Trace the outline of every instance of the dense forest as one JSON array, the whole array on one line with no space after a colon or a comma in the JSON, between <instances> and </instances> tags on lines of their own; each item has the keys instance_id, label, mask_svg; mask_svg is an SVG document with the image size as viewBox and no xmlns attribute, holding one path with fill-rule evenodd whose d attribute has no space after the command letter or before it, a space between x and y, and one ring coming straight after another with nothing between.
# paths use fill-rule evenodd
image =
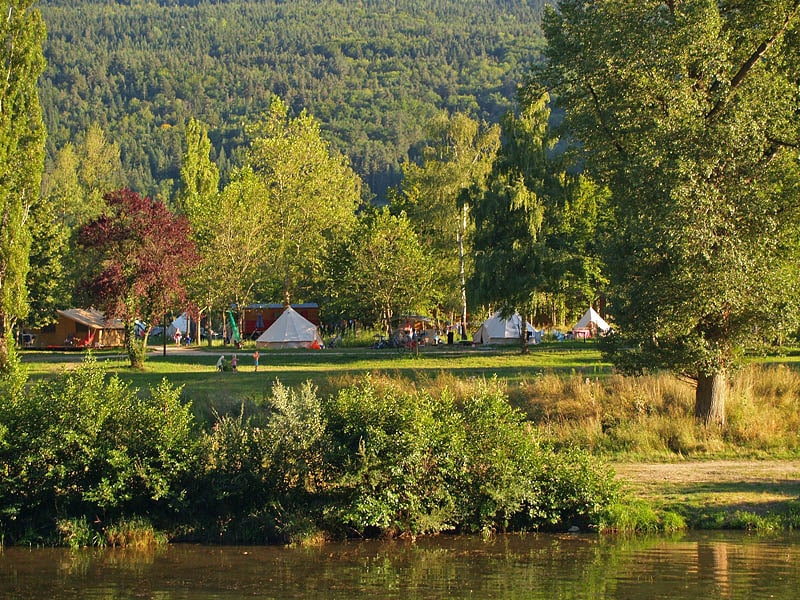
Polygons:
<instances>
[{"instance_id":1,"label":"dense forest","mask_svg":"<svg viewBox=\"0 0 800 600\"><path fill-rule=\"evenodd\" d=\"M517 87L544 45L539 23L547 0L299 0L291 2L280 0L220 2L165 0L159 2L78 0L44 0L40 6L48 31L44 50L48 65L40 83L40 96L48 132L47 151L51 161L58 150L97 124L121 149L123 180L136 191L170 200L178 186L185 125L191 116L209 124L214 157L225 180L229 165L244 141L242 122L266 111L273 94L282 97L296 114L306 109L322 122L324 134L337 150L348 156L372 193L382 198L388 186L398 182L401 162L417 156L425 137L425 123L440 110L459 111L492 123L508 110Z\"/></svg>"}]
</instances>

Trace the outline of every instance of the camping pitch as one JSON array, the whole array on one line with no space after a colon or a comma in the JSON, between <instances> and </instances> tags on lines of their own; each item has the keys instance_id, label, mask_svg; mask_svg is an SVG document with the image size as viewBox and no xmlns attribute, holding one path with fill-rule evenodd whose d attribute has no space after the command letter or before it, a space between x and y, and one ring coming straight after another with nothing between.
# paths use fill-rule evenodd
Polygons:
<instances>
[{"instance_id":1,"label":"camping pitch","mask_svg":"<svg viewBox=\"0 0 800 600\"><path fill-rule=\"evenodd\" d=\"M256 343L257 347L282 349L291 348L321 348L323 343L316 326L298 313L292 307L287 307L277 320L257 338Z\"/></svg>"},{"instance_id":2,"label":"camping pitch","mask_svg":"<svg viewBox=\"0 0 800 600\"><path fill-rule=\"evenodd\" d=\"M576 337L592 337L600 333L606 333L610 328L610 326L591 306L573 328L573 335Z\"/></svg>"},{"instance_id":3,"label":"camping pitch","mask_svg":"<svg viewBox=\"0 0 800 600\"><path fill-rule=\"evenodd\" d=\"M521 316L517 313L504 320L499 312L496 312L480 326L478 330L473 336L473 343L478 344L509 344L520 343L522 320ZM530 323L526 323L527 340L535 340L537 332Z\"/></svg>"}]
</instances>

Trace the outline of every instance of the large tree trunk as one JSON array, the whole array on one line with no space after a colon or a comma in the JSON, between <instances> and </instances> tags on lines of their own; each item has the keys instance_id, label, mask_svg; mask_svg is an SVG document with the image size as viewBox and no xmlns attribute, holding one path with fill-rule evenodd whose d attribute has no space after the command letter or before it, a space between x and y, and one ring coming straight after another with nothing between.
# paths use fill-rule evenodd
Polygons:
<instances>
[{"instance_id":1,"label":"large tree trunk","mask_svg":"<svg viewBox=\"0 0 800 600\"><path fill-rule=\"evenodd\" d=\"M6 336L0 333L0 372L5 372L8 367L9 363L9 357L10 343Z\"/></svg>"},{"instance_id":2,"label":"large tree trunk","mask_svg":"<svg viewBox=\"0 0 800 600\"><path fill-rule=\"evenodd\" d=\"M14 339L12 333L14 324L13 319L5 315L0 314L0 372L5 372L8 368L10 361L10 355L15 351L14 344Z\"/></svg>"},{"instance_id":3,"label":"large tree trunk","mask_svg":"<svg viewBox=\"0 0 800 600\"><path fill-rule=\"evenodd\" d=\"M529 351L527 335L527 330L528 316L527 312L525 312L519 316L521 316L521 335L520 333L521 353L526 355Z\"/></svg>"},{"instance_id":4,"label":"large tree trunk","mask_svg":"<svg viewBox=\"0 0 800 600\"><path fill-rule=\"evenodd\" d=\"M724 425L725 421L725 402L727 395L727 380L725 372L710 374L701 374L698 378L695 400L695 415L698 419L702 419L706 425Z\"/></svg>"},{"instance_id":5,"label":"large tree trunk","mask_svg":"<svg viewBox=\"0 0 800 600\"><path fill-rule=\"evenodd\" d=\"M126 350L130 363L130 367L133 368L140 369L144 367L145 351L140 342L136 339L135 330L135 321L131 321L125 323L125 337L124 341Z\"/></svg>"}]
</instances>

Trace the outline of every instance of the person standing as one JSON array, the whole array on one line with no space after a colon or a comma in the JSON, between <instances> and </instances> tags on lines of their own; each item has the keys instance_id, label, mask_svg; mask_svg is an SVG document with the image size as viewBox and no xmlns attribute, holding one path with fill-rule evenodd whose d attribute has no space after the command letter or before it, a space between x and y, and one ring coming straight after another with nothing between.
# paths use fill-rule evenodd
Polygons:
<instances>
[{"instance_id":1,"label":"person standing","mask_svg":"<svg viewBox=\"0 0 800 600\"><path fill-rule=\"evenodd\" d=\"M238 363L238 356L235 352L234 354L231 361L232 372L233 371L237 371Z\"/></svg>"},{"instance_id":2,"label":"person standing","mask_svg":"<svg viewBox=\"0 0 800 600\"><path fill-rule=\"evenodd\" d=\"M254 371L256 371L257 372L259 364L259 353L257 349L253 354L254 364Z\"/></svg>"}]
</instances>

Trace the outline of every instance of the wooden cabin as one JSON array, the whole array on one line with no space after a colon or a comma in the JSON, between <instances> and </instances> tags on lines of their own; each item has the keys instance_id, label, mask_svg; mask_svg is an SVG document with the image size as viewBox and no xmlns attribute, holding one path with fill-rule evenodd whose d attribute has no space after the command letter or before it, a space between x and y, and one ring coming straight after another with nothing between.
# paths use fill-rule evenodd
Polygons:
<instances>
[{"instance_id":1,"label":"wooden cabin","mask_svg":"<svg viewBox=\"0 0 800 600\"><path fill-rule=\"evenodd\" d=\"M39 348L62 348L73 349L115 347L120 347L124 345L124 323L118 319L106 319L103 313L94 309L68 309L57 311L58 315L57 322L49 326L42 328L35 332L35 339L28 347Z\"/></svg>"}]
</instances>

